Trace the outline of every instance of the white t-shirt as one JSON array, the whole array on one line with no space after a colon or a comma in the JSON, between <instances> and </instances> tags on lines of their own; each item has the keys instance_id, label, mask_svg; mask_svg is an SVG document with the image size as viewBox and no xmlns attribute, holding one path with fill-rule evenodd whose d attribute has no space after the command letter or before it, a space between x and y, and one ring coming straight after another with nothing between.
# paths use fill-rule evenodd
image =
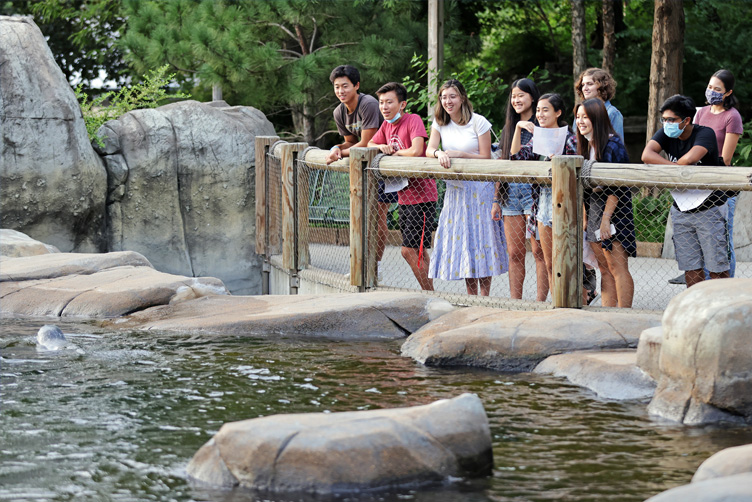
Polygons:
<instances>
[{"instance_id":1,"label":"white t-shirt","mask_svg":"<svg viewBox=\"0 0 752 502\"><path fill-rule=\"evenodd\" d=\"M479 136L483 134L491 129L491 124L485 117L474 113L470 121L465 125L459 125L452 121L442 127L434 120L431 127L439 132L441 139L442 150L456 150L472 154L479 154Z\"/></svg>"}]
</instances>

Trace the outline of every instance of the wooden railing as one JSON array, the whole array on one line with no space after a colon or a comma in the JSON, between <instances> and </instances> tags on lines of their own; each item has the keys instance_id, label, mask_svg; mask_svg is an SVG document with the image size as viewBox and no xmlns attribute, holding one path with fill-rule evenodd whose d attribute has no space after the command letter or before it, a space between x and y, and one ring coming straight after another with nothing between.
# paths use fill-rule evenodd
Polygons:
<instances>
[{"instance_id":1,"label":"wooden railing","mask_svg":"<svg viewBox=\"0 0 752 502\"><path fill-rule=\"evenodd\" d=\"M551 185L553 194L553 282L551 289L554 307L578 308L582 306L582 264L583 232L581 156L555 156L551 162L525 161L453 159L451 168L445 169L433 158L382 157L376 170L371 165L379 150L372 148L351 148L349 158L326 165L327 151L311 148L307 144L281 142L275 137L256 137L256 252L268 260L271 255L281 253L283 266L290 274L292 292L297 286L297 272L309 265L308 238L308 169L314 168L349 173L350 185L350 283L362 292L376 286L376 221L377 185L379 177L398 177L495 181ZM740 167L594 163L585 181L591 185L672 188L713 189L752 191L752 167ZM281 189L271 186L267 164L267 154L273 146L272 154L281 160ZM282 204L282 222L275 222L270 210ZM275 235L281 235L281 251L276 243Z\"/></svg>"}]
</instances>

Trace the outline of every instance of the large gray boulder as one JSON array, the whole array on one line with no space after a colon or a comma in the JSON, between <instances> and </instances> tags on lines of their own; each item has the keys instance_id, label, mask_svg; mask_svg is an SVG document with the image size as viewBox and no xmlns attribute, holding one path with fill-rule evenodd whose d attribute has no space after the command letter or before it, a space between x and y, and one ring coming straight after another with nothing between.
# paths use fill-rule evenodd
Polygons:
<instances>
[{"instance_id":1,"label":"large gray boulder","mask_svg":"<svg viewBox=\"0 0 752 502\"><path fill-rule=\"evenodd\" d=\"M435 482L447 481L449 477L490 475L493 465L492 448L489 424L482 403L476 395L464 394L456 398L410 408L349 412L278 415L224 424L216 435L197 452L188 465L187 472L194 479L221 487L241 486L264 492L293 492L315 494L330 494L369 491L401 486L417 486Z\"/></svg>"},{"instance_id":2,"label":"large gray boulder","mask_svg":"<svg viewBox=\"0 0 752 502\"><path fill-rule=\"evenodd\" d=\"M740 446L728 448L716 453L704 461L697 470L692 479L692 483L710 479L719 478L744 473L752 473L752 444L749 444Z\"/></svg>"},{"instance_id":3,"label":"large gray boulder","mask_svg":"<svg viewBox=\"0 0 752 502\"><path fill-rule=\"evenodd\" d=\"M107 238L109 251L132 250L145 254L159 271L189 276L209 275L220 278L234 294L259 294L261 290L261 264L255 252L255 136L274 134L273 126L258 109L243 106L231 107L222 101L207 103L184 101L153 109L132 111L100 128L99 134L106 137L105 146L101 149L108 175L107 202Z\"/></svg>"},{"instance_id":4,"label":"large gray boulder","mask_svg":"<svg viewBox=\"0 0 752 502\"><path fill-rule=\"evenodd\" d=\"M722 279L703 282L688 289L671 300L663 316L663 337L659 361L660 376L655 396L647 409L651 414L686 424L699 424L720 421L752 423L752 345L749 340L752 329L752 279Z\"/></svg>"},{"instance_id":5,"label":"large gray boulder","mask_svg":"<svg viewBox=\"0 0 752 502\"><path fill-rule=\"evenodd\" d=\"M647 329L641 333L638 344L636 365L656 381L660 378L660 355L663 338L663 330L662 326Z\"/></svg>"},{"instance_id":6,"label":"large gray boulder","mask_svg":"<svg viewBox=\"0 0 752 502\"><path fill-rule=\"evenodd\" d=\"M119 320L112 326L120 329L174 331L190 333L227 334L240 336L291 335L355 340L370 339L402 339L425 324L452 310L452 306L445 300L418 293L372 292L361 294L289 295L207 297L191 301L158 307L135 313L126 319Z\"/></svg>"},{"instance_id":7,"label":"large gray boulder","mask_svg":"<svg viewBox=\"0 0 752 502\"><path fill-rule=\"evenodd\" d=\"M11 315L101 318L116 317L155 306L189 300L206 295L224 295L228 292L220 280L213 278L192 278L163 273L155 270L144 256L134 252L117 252L102 254L86 254L58 253L16 258L0 257L0 314Z\"/></svg>"},{"instance_id":8,"label":"large gray boulder","mask_svg":"<svg viewBox=\"0 0 752 502\"><path fill-rule=\"evenodd\" d=\"M538 312L520 311L505 311L484 307L471 307L456 310L428 324L409 337L402 347L402 354L427 365L436 366L471 366L518 372L532 371L539 362L551 355L582 350L604 350L630 348L635 347L641 330L660 324L659 315L613 312L599 312L570 309L558 309Z\"/></svg>"},{"instance_id":9,"label":"large gray boulder","mask_svg":"<svg viewBox=\"0 0 752 502\"><path fill-rule=\"evenodd\" d=\"M42 34L31 18L0 16L0 135L2 143L0 150L0 227L18 230L54 246L62 251L91 252L104 251L106 173L100 160L90 144L80 107L70 86L54 59Z\"/></svg>"}]
</instances>

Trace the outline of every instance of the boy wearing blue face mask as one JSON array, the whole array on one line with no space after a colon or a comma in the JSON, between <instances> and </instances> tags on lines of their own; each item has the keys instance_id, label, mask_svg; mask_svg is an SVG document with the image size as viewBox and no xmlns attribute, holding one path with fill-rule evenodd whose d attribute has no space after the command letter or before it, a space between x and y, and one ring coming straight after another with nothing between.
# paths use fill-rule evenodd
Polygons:
<instances>
[{"instance_id":1,"label":"boy wearing blue face mask","mask_svg":"<svg viewBox=\"0 0 752 502\"><path fill-rule=\"evenodd\" d=\"M684 271L687 288L705 279L703 267L707 268L712 279L729 277L728 234L726 226L728 210L726 193L722 191L686 190L672 190L674 201L671 212L674 229L673 237L679 269ZM687 96L675 95L666 100L660 108L662 128L649 141L642 154L642 161L647 164L710 165L721 165L714 129L691 123L696 111L694 101ZM668 160L659 155L662 151L667 154Z\"/></svg>"}]
</instances>

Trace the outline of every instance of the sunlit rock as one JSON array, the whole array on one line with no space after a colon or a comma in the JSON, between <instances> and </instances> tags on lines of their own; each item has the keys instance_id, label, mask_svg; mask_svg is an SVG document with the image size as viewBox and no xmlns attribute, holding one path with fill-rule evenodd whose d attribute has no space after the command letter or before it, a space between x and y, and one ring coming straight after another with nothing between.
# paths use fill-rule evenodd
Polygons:
<instances>
[{"instance_id":1,"label":"sunlit rock","mask_svg":"<svg viewBox=\"0 0 752 502\"><path fill-rule=\"evenodd\" d=\"M640 335L637 351L637 366L657 381L660 375L659 360L663 337L663 328L659 326L644 330Z\"/></svg>"},{"instance_id":2,"label":"sunlit rock","mask_svg":"<svg viewBox=\"0 0 752 502\"><path fill-rule=\"evenodd\" d=\"M702 463L695 473L692 479L692 483L701 481L744 473L752 473L752 444L749 444L735 447L727 448L718 452L707 459Z\"/></svg>"},{"instance_id":3,"label":"sunlit rock","mask_svg":"<svg viewBox=\"0 0 752 502\"><path fill-rule=\"evenodd\" d=\"M360 294L232 296L225 297L211 296L181 303L158 307L135 313L112 324L120 329L157 330L233 334L242 336L293 335L336 338L353 340L366 339L402 339L435 318L437 314L453 310L452 306L445 300L418 293L372 292Z\"/></svg>"},{"instance_id":4,"label":"sunlit rock","mask_svg":"<svg viewBox=\"0 0 752 502\"><path fill-rule=\"evenodd\" d=\"M534 372L544 374L551 374L558 377L564 377L572 383L589 389L596 393L600 398L623 400L636 400L649 399L653 395L656 385L654 380L636 365L637 353L633 350L622 350L618 351L584 351L550 356L537 365Z\"/></svg>"},{"instance_id":5,"label":"sunlit rock","mask_svg":"<svg viewBox=\"0 0 752 502\"><path fill-rule=\"evenodd\" d=\"M655 395L648 409L651 414L685 424L698 424L721 421L743 423L752 421L752 344L749 337L752 332L752 279L722 279L703 282L688 289L671 300L663 316L663 339L660 354L660 377Z\"/></svg>"},{"instance_id":6,"label":"sunlit rock","mask_svg":"<svg viewBox=\"0 0 752 502\"><path fill-rule=\"evenodd\" d=\"M471 307L454 311L425 326L409 337L402 347L402 354L429 366L471 366L518 372L532 371L539 362L551 355L582 350L635 348L640 333L645 329L660 324L659 315L613 312L599 312L570 309L560 309L536 312L522 311L504 311L483 307Z\"/></svg>"},{"instance_id":7,"label":"sunlit rock","mask_svg":"<svg viewBox=\"0 0 752 502\"><path fill-rule=\"evenodd\" d=\"M482 403L476 395L464 394L456 398L409 408L349 412L278 415L225 424L214 437L196 453L186 469L191 477L202 482L225 487L240 486L266 492L290 492L316 494L350 493L406 486L416 486L445 481L452 477L490 475L493 464L490 428Z\"/></svg>"},{"instance_id":8,"label":"sunlit rock","mask_svg":"<svg viewBox=\"0 0 752 502\"><path fill-rule=\"evenodd\" d=\"M0 257L0 313L14 315L103 318L119 316L157 305L164 305L181 298L194 298L209 294L228 294L222 282L214 278L196 278L167 274L155 270L144 256L134 252L120 252L100 254L84 254L58 253L18 258Z\"/></svg>"},{"instance_id":9,"label":"sunlit rock","mask_svg":"<svg viewBox=\"0 0 752 502\"><path fill-rule=\"evenodd\" d=\"M745 473L731 476L690 483L668 490L650 498L645 502L749 502L752 498L752 473Z\"/></svg>"},{"instance_id":10,"label":"sunlit rock","mask_svg":"<svg viewBox=\"0 0 752 502\"><path fill-rule=\"evenodd\" d=\"M21 232L9 229L0 229L0 255L8 257L16 257L33 256L42 254L59 253L59 250L53 246L38 241Z\"/></svg>"}]
</instances>

